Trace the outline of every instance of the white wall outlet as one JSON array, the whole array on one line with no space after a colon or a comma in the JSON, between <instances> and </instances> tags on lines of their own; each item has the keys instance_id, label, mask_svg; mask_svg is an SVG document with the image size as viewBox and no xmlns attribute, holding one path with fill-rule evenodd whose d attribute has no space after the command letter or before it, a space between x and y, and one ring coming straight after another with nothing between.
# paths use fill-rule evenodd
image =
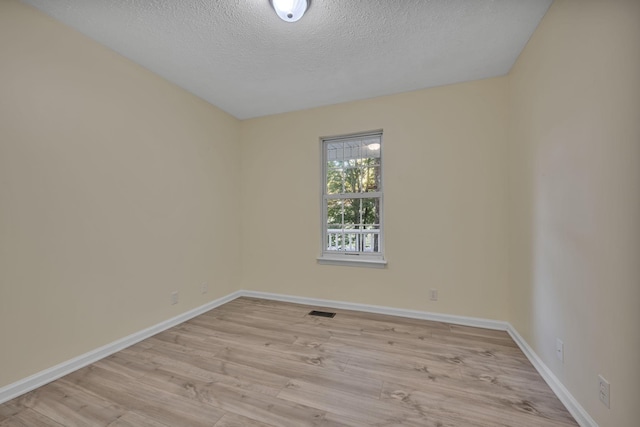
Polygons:
<instances>
[{"instance_id":1,"label":"white wall outlet","mask_svg":"<svg viewBox=\"0 0 640 427\"><path fill-rule=\"evenodd\" d=\"M436 289L431 289L429 293L430 300L433 301L437 301L438 299L438 290Z\"/></svg>"},{"instance_id":2,"label":"white wall outlet","mask_svg":"<svg viewBox=\"0 0 640 427\"><path fill-rule=\"evenodd\" d=\"M178 291L173 291L170 296L171 305L174 305L178 303L179 299L179 295Z\"/></svg>"},{"instance_id":3,"label":"white wall outlet","mask_svg":"<svg viewBox=\"0 0 640 427\"><path fill-rule=\"evenodd\" d=\"M208 291L208 284L206 283L204 283L202 284L200 289L202 294L206 294Z\"/></svg>"},{"instance_id":4,"label":"white wall outlet","mask_svg":"<svg viewBox=\"0 0 640 427\"><path fill-rule=\"evenodd\" d=\"M564 362L564 344L562 340L558 339L556 341L556 355L558 359L562 362Z\"/></svg>"},{"instance_id":5,"label":"white wall outlet","mask_svg":"<svg viewBox=\"0 0 640 427\"><path fill-rule=\"evenodd\" d=\"M601 376L603 375L598 375L598 379L599 397L600 401L608 408L610 408L610 385L608 381Z\"/></svg>"}]
</instances>

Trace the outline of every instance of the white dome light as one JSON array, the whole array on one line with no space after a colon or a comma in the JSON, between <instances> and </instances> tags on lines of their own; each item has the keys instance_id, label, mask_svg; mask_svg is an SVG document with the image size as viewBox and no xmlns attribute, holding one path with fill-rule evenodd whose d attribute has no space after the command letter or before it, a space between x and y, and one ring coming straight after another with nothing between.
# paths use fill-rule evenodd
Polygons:
<instances>
[{"instance_id":1,"label":"white dome light","mask_svg":"<svg viewBox=\"0 0 640 427\"><path fill-rule=\"evenodd\" d=\"M308 4L307 0L272 0L272 4L274 9L279 17L283 20L287 22L295 22L299 20L304 14L307 10Z\"/></svg>"}]
</instances>

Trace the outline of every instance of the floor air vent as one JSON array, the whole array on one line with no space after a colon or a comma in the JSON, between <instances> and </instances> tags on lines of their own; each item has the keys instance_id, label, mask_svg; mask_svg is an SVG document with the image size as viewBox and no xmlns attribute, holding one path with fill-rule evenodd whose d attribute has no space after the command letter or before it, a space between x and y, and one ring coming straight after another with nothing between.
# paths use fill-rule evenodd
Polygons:
<instances>
[{"instance_id":1,"label":"floor air vent","mask_svg":"<svg viewBox=\"0 0 640 427\"><path fill-rule=\"evenodd\" d=\"M317 316L322 317L333 318L336 314L336 313L320 311L312 310L314 311L309 312L308 314L311 316Z\"/></svg>"}]
</instances>

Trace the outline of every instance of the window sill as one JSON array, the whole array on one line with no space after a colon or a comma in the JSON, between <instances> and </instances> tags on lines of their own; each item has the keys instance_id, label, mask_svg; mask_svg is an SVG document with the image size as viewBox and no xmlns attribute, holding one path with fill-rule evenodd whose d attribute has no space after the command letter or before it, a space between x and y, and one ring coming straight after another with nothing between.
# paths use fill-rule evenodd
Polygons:
<instances>
[{"instance_id":1,"label":"window sill","mask_svg":"<svg viewBox=\"0 0 640 427\"><path fill-rule=\"evenodd\" d=\"M361 258L357 256L321 256L317 258L317 263L327 265L332 265L353 266L358 267L381 268L385 268L387 264L387 261L381 258Z\"/></svg>"}]
</instances>

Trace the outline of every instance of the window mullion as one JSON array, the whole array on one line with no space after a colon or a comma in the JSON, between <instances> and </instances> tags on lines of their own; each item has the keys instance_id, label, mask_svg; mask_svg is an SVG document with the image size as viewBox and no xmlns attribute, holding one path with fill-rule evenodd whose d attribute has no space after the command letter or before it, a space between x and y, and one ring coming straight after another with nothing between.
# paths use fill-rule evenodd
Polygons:
<instances>
[{"instance_id":1,"label":"window mullion","mask_svg":"<svg viewBox=\"0 0 640 427\"><path fill-rule=\"evenodd\" d=\"M327 194L323 197L328 200L337 199L350 199L373 198L382 198L382 192L370 192L368 193L351 193L331 194Z\"/></svg>"}]
</instances>

